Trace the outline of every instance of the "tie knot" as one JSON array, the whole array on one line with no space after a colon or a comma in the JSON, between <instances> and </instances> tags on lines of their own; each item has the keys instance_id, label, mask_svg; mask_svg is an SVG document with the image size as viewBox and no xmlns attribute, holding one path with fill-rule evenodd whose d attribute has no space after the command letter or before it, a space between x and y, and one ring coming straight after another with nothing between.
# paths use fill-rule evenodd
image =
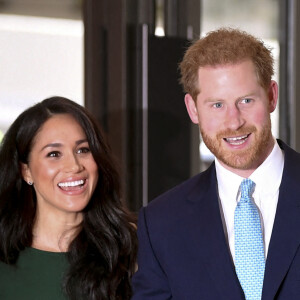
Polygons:
<instances>
[{"instance_id":1,"label":"tie knot","mask_svg":"<svg viewBox=\"0 0 300 300\"><path fill-rule=\"evenodd\" d=\"M246 199L250 199L251 197L251 192L255 184L253 181L247 178L243 180L240 186L241 194L241 198Z\"/></svg>"}]
</instances>

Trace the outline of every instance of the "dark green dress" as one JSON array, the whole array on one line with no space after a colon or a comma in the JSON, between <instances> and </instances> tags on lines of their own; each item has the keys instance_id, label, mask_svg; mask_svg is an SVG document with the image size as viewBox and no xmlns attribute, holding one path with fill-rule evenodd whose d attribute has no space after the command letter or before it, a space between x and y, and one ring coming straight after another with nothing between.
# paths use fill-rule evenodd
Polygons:
<instances>
[{"instance_id":1,"label":"dark green dress","mask_svg":"<svg viewBox=\"0 0 300 300\"><path fill-rule=\"evenodd\" d=\"M7 265L1 262L0 263L0 299L3 300L49 300L66 300L67 298L63 296L62 289L62 279L68 265L65 253L60 253L43 251L32 248L28 248L21 252L18 260L16 266Z\"/></svg>"}]
</instances>

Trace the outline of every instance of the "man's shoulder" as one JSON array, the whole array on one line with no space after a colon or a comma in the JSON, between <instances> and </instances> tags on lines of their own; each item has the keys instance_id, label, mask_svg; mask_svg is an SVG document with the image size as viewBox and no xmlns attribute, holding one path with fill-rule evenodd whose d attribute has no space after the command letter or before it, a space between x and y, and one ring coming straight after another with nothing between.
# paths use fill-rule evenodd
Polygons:
<instances>
[{"instance_id":1,"label":"man's shoulder","mask_svg":"<svg viewBox=\"0 0 300 300\"><path fill-rule=\"evenodd\" d=\"M208 190L212 183L215 184L215 164L213 163L208 169L194 176L162 194L150 202L147 207L148 212L150 210L164 211L165 209L170 210L178 208L185 205L186 202L189 198L191 194L196 193L200 196Z\"/></svg>"},{"instance_id":2,"label":"man's shoulder","mask_svg":"<svg viewBox=\"0 0 300 300\"><path fill-rule=\"evenodd\" d=\"M277 141L280 148L284 151L285 161L285 168L287 165L288 169L297 168L298 170L300 163L300 153L295 150L288 145L282 141L278 139Z\"/></svg>"},{"instance_id":3,"label":"man's shoulder","mask_svg":"<svg viewBox=\"0 0 300 300\"><path fill-rule=\"evenodd\" d=\"M278 143L280 147L284 152L284 162L283 177L281 185L281 187L282 191L285 187L289 187L288 190L295 189L299 190L300 174L300 153L299 153L283 142L279 140L277 140Z\"/></svg>"}]
</instances>

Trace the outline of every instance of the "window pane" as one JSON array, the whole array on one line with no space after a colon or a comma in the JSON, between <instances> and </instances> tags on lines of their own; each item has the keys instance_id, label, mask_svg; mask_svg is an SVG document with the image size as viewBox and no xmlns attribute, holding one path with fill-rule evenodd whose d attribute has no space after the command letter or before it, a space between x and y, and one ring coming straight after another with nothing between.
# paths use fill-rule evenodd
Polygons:
<instances>
[{"instance_id":1,"label":"window pane","mask_svg":"<svg viewBox=\"0 0 300 300\"><path fill-rule=\"evenodd\" d=\"M0 67L1 71L0 80L0 130L3 134L12 122L24 109L45 98L57 95L68 97L77 102L83 105L83 21L79 19L75 20L70 19L27 16L1 13L0 16Z\"/></svg>"}]
</instances>

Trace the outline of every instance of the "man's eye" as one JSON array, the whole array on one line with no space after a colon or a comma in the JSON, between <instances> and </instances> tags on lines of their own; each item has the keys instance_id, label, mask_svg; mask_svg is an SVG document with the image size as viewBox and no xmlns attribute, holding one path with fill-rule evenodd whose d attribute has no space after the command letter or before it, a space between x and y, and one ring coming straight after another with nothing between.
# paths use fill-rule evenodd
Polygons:
<instances>
[{"instance_id":1,"label":"man's eye","mask_svg":"<svg viewBox=\"0 0 300 300\"><path fill-rule=\"evenodd\" d=\"M223 106L222 103L216 103L212 106L216 108L221 108Z\"/></svg>"},{"instance_id":2,"label":"man's eye","mask_svg":"<svg viewBox=\"0 0 300 300\"><path fill-rule=\"evenodd\" d=\"M252 100L253 99L246 98L244 100L243 98L241 102L246 104L251 102Z\"/></svg>"}]
</instances>

